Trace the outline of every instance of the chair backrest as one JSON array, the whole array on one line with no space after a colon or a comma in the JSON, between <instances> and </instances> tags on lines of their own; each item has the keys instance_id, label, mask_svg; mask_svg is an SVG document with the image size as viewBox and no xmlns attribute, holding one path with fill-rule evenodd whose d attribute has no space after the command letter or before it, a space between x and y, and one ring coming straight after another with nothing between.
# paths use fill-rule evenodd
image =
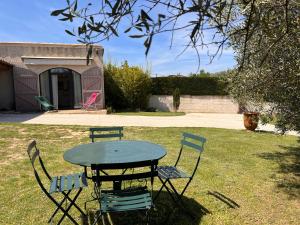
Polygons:
<instances>
[{"instance_id":1,"label":"chair backrest","mask_svg":"<svg viewBox=\"0 0 300 225\"><path fill-rule=\"evenodd\" d=\"M28 146L27 151L29 158L33 168L35 177L42 190L48 195L48 193L41 180L38 172L36 168L36 163L39 163L44 173L49 180L51 180L51 177L47 171L42 160L40 156L40 151L37 147L36 141L34 139Z\"/></svg>"},{"instance_id":2,"label":"chair backrest","mask_svg":"<svg viewBox=\"0 0 300 225\"><path fill-rule=\"evenodd\" d=\"M123 127L97 127L93 128L90 128L90 136L89 136L92 142L95 142L95 139L100 138L119 138L120 141L123 136Z\"/></svg>"},{"instance_id":3,"label":"chair backrest","mask_svg":"<svg viewBox=\"0 0 300 225\"><path fill-rule=\"evenodd\" d=\"M42 106L43 107L48 110L48 109L53 108L55 107L50 103L46 97L42 96L35 96L35 98Z\"/></svg>"},{"instance_id":4,"label":"chair backrest","mask_svg":"<svg viewBox=\"0 0 300 225\"><path fill-rule=\"evenodd\" d=\"M154 177L158 175L157 168L158 160L149 160L147 161L131 163L108 164L92 164L91 167L92 171L94 171L92 176L92 180L97 183L99 183L103 181L118 181L133 180L147 178L151 178L151 183L153 186L153 181ZM127 174L121 173L123 174L113 175L101 173L101 171L106 170L117 170L138 168L140 167L145 167L145 168L149 167L150 171L139 172Z\"/></svg>"},{"instance_id":5,"label":"chair backrest","mask_svg":"<svg viewBox=\"0 0 300 225\"><path fill-rule=\"evenodd\" d=\"M84 104L84 107L87 107L94 103L95 103L95 102L97 98L100 94L99 92L93 92Z\"/></svg>"},{"instance_id":6,"label":"chair backrest","mask_svg":"<svg viewBox=\"0 0 300 225\"><path fill-rule=\"evenodd\" d=\"M176 167L180 160L182 155L183 149L188 149L193 150L199 153L198 156L197 161L195 165L195 167L192 173L192 177L193 177L198 167L200 161L201 155L204 149L204 145L206 141L206 138L196 135L189 133L183 132L182 136L180 152L179 153L175 166Z\"/></svg>"}]
</instances>

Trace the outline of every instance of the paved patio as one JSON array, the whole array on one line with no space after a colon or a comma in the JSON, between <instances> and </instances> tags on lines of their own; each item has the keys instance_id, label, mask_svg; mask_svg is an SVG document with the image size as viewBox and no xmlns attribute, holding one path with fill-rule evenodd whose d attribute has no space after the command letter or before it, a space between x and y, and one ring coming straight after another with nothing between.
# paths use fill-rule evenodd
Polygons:
<instances>
[{"instance_id":1,"label":"paved patio","mask_svg":"<svg viewBox=\"0 0 300 225\"><path fill-rule=\"evenodd\" d=\"M18 122L26 124L42 124L65 125L77 125L100 126L136 126L159 127L206 127L232 129L245 129L243 125L243 118L242 114L227 114L205 113L190 113L183 116L160 117L156 116L134 116L114 115L92 114L70 114L48 113L38 113L34 114L0 114L0 122ZM260 124L257 130L266 131L277 132L274 126L269 124L265 125ZM295 132L287 132L291 135L300 135Z\"/></svg>"}]
</instances>

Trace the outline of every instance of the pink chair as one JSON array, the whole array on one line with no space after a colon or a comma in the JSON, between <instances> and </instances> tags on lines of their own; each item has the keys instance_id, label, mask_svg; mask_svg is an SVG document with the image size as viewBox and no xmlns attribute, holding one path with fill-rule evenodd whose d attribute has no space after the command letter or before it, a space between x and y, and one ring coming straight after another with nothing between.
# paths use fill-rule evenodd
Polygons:
<instances>
[{"instance_id":1,"label":"pink chair","mask_svg":"<svg viewBox=\"0 0 300 225\"><path fill-rule=\"evenodd\" d=\"M89 108L93 105L96 107L95 103L97 98L100 94L99 92L93 92L90 97L89 97L85 103L83 103L83 105L82 109L88 110L87 109Z\"/></svg>"}]
</instances>

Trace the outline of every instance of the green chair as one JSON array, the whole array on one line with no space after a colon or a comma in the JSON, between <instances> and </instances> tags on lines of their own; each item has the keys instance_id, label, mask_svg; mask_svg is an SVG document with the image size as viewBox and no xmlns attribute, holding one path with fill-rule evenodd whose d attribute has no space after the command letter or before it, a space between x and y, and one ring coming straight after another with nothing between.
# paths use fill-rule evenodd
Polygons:
<instances>
[{"instance_id":1,"label":"green chair","mask_svg":"<svg viewBox=\"0 0 300 225\"><path fill-rule=\"evenodd\" d=\"M162 184L160 189L154 199L155 201L164 187L170 195L174 202L178 204L180 203L183 205L182 197L184 193L188 187L194 176L200 163L201 155L204 149L204 144L207 140L203 137L188 133L184 132L182 136L181 145L180 151L174 166L158 166L158 176ZM178 168L178 164L179 164L182 158L182 154L185 148L196 151L198 156L197 155L194 168L191 173L192 174L188 174ZM186 179L187 181L185 186L181 192L178 192L172 182L170 181L176 179ZM192 160L192 158L189 159Z\"/></svg>"},{"instance_id":2,"label":"green chair","mask_svg":"<svg viewBox=\"0 0 300 225\"><path fill-rule=\"evenodd\" d=\"M94 225L98 222L99 217L101 217L104 225L105 224L103 216L107 213L121 212L134 211L139 211L141 210L146 212L147 224L149 221L149 210L154 207L152 199L153 183L154 177L158 175L157 169L158 160L154 160L152 161L148 161L132 163L123 163L111 165L104 164L98 165L92 164L90 168L94 171L92 179L94 182L94 188L95 194L100 205L99 210L99 215L95 218ZM147 184L143 187L130 188L121 190L101 190L102 182L108 182L106 181L115 182L119 182L131 180L136 180L139 179L151 179L151 190L148 189ZM139 172L134 172L129 174L111 175L106 175L100 172L108 169L110 170L131 169L144 167L145 168L150 168L147 171L135 170Z\"/></svg>"},{"instance_id":3,"label":"green chair","mask_svg":"<svg viewBox=\"0 0 300 225\"><path fill-rule=\"evenodd\" d=\"M71 220L74 224L79 225L75 220L69 213L69 211L73 205L83 216L87 216L86 215L75 202L82 190L84 188L88 186L86 178L84 173L71 174L64 176L59 176L51 177L47 171L42 160L40 156L40 152L36 145L36 141L32 141L29 145L27 151L30 160L33 168L35 177L39 185L42 190L46 195L57 207L56 209L48 221L48 223L52 223L53 219L59 210L63 211L63 215L57 224L61 224L61 223L66 216ZM39 166L49 181L49 189L46 188L40 177L39 170L35 167ZM53 196L54 193L61 193L64 197L62 201L58 202ZM70 198L69 195L73 190L78 190L74 198ZM66 208L66 209L61 205L68 200L70 202Z\"/></svg>"},{"instance_id":4,"label":"green chair","mask_svg":"<svg viewBox=\"0 0 300 225\"><path fill-rule=\"evenodd\" d=\"M43 110L48 111L53 110L56 108L43 96L35 96L35 98L39 103L42 107Z\"/></svg>"},{"instance_id":5,"label":"green chair","mask_svg":"<svg viewBox=\"0 0 300 225\"><path fill-rule=\"evenodd\" d=\"M123 127L93 127L95 128L90 128L90 136L89 136L92 142L95 142L95 139L102 138L100 139L107 138L119 138L120 141L123 136Z\"/></svg>"}]
</instances>

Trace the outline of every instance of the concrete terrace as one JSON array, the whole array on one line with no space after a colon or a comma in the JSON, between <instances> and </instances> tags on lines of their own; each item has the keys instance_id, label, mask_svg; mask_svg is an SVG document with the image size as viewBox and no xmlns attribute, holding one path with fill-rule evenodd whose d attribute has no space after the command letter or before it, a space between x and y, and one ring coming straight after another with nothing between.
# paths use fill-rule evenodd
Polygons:
<instances>
[{"instance_id":1,"label":"concrete terrace","mask_svg":"<svg viewBox=\"0 0 300 225\"><path fill-rule=\"evenodd\" d=\"M135 116L113 115L82 113L84 114L45 113L36 113L34 114L0 114L0 122L16 122L26 124L37 124L60 125L76 125L99 126L129 126L152 127L201 127L220 128L241 130L245 129L243 125L243 114L228 114L206 113L190 113L183 116L162 117L156 116ZM274 125L269 124L265 125L259 124L257 131L277 132ZM300 135L292 131L287 133L290 135Z\"/></svg>"}]
</instances>

